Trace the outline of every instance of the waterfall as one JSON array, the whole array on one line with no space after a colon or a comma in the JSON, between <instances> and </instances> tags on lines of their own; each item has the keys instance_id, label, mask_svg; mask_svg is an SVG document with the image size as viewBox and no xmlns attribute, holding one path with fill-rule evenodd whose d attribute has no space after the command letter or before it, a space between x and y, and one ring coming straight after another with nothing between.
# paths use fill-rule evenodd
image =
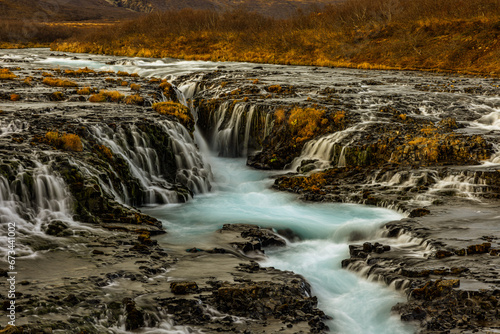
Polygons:
<instances>
[{"instance_id":1,"label":"waterfall","mask_svg":"<svg viewBox=\"0 0 500 334\"><path fill-rule=\"evenodd\" d=\"M335 147L339 145L352 131L350 127L349 129L328 134L317 139L311 140L306 143L303 148L300 156L294 159L294 160L291 164L291 169L296 170L300 165L302 161L315 159L320 161L315 163L316 167L322 169L330 167L335 157ZM341 152L344 152L345 147L344 145ZM345 156L344 158L344 166L345 164ZM339 163L340 165L340 158Z\"/></svg>"},{"instance_id":2,"label":"waterfall","mask_svg":"<svg viewBox=\"0 0 500 334\"><path fill-rule=\"evenodd\" d=\"M14 120L8 123L7 123L2 120L1 122L0 120L0 137L15 133L21 132L27 130L30 126L25 122L18 120Z\"/></svg>"},{"instance_id":3,"label":"waterfall","mask_svg":"<svg viewBox=\"0 0 500 334\"><path fill-rule=\"evenodd\" d=\"M8 252L7 235L8 224L14 224L18 237L34 235L44 238L49 238L45 231L48 224L55 221L63 223L69 226L81 226L73 220L71 195L63 179L55 173L51 166L53 162L49 161L46 165L35 159L32 167L26 167L16 161L17 167L15 171L16 176L14 180L8 180L4 175L0 176L0 255L3 256ZM16 255L25 256L34 254L34 250L27 244L18 241L16 245Z\"/></svg>"},{"instance_id":4,"label":"waterfall","mask_svg":"<svg viewBox=\"0 0 500 334\"><path fill-rule=\"evenodd\" d=\"M211 186L210 182L212 178L212 174L210 165L205 163L195 143L186 128L179 123L167 121L162 121L160 124L170 136L171 140L172 148L174 152L178 171L176 180L186 186L196 194L206 193L211 190Z\"/></svg>"},{"instance_id":5,"label":"waterfall","mask_svg":"<svg viewBox=\"0 0 500 334\"><path fill-rule=\"evenodd\" d=\"M340 154L338 163L337 167L340 168L346 167L345 152L345 150L347 146L343 146Z\"/></svg>"},{"instance_id":6,"label":"waterfall","mask_svg":"<svg viewBox=\"0 0 500 334\"><path fill-rule=\"evenodd\" d=\"M161 131L168 136L168 147L160 147L161 143L153 143L151 138L135 125L130 125L126 128L121 127L114 130L106 125L96 125L91 127L92 134L99 142L111 149L113 153L123 158L127 163L134 178L138 180L144 192L142 203L148 205L178 203L179 195L175 183L182 184L195 194L210 192L211 169L205 165L189 132L179 123L165 120L157 123ZM170 157L159 158L171 149L173 161L169 162L173 166L165 166L165 158L169 161ZM176 171L175 179L168 180L168 171ZM108 192L116 196L115 191L109 187ZM121 197L124 202L130 204L130 199Z\"/></svg>"},{"instance_id":7,"label":"waterfall","mask_svg":"<svg viewBox=\"0 0 500 334\"><path fill-rule=\"evenodd\" d=\"M272 118L266 111L260 109L255 105L243 102L238 102L226 101L219 106L209 117L210 126L213 130L211 136L210 141L212 145L212 150L216 151L220 156L229 157L246 157L259 142L263 141L268 132L272 127L268 126ZM253 129L257 129L258 133L254 133Z\"/></svg>"},{"instance_id":8,"label":"waterfall","mask_svg":"<svg viewBox=\"0 0 500 334\"><path fill-rule=\"evenodd\" d=\"M139 181L143 191L142 203L148 205L159 204L178 203L178 196L176 191L171 184L164 179L160 169L160 161L156 150L152 148L149 138L139 129L134 125L130 125L126 131L122 126L115 131L107 125L93 125L91 131L96 139L111 149L113 153L123 158L127 163L130 169L131 174Z\"/></svg>"},{"instance_id":9,"label":"waterfall","mask_svg":"<svg viewBox=\"0 0 500 334\"><path fill-rule=\"evenodd\" d=\"M463 171L457 174L448 175L440 179L425 193L416 197L416 201L430 202L439 195L446 195L448 192L450 196L452 196L465 198L475 202L480 202L479 194L488 191L489 187L486 183L486 181L480 178L473 172Z\"/></svg>"}]
</instances>

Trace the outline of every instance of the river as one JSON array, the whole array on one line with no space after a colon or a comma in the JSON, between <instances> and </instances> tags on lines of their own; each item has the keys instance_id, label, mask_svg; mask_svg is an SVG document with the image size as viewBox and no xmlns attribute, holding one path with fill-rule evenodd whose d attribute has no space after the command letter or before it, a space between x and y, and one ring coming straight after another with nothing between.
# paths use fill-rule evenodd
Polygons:
<instances>
[{"instance_id":1,"label":"river","mask_svg":"<svg viewBox=\"0 0 500 334\"><path fill-rule=\"evenodd\" d=\"M349 257L348 244L353 235L361 235L372 240L377 239L380 226L385 222L401 219L403 215L392 210L352 204L322 204L301 202L292 194L278 192L271 189L275 172L258 171L245 166L245 159L216 157L218 152L211 152L198 136L198 144L213 173L212 192L197 195L185 204L173 204L142 208L143 211L161 220L170 234L160 240L167 248L169 244L181 244L190 245L228 223L247 223L278 229L289 228L300 236L300 240L289 241L287 248L266 249L267 259L260 260L261 266L272 266L280 269L293 271L307 278L319 300L319 307L334 319L328 323L333 333L410 333L414 330L391 314L391 306L405 300L401 293L378 283L368 281L364 278L341 268L341 260ZM93 69L136 72L143 76L153 76L170 79L199 71L210 71L221 68L252 71L256 64L197 62L164 59L156 60L87 55L54 56L47 49L36 49L31 51L19 50L5 51L2 57L26 62L25 66L40 67L40 66L70 68L88 67ZM370 107L379 108L379 94L390 95L396 91L407 90L409 100L419 102L420 115L449 112L445 107L448 96L443 93L443 102L436 104L437 98L429 96L427 102L406 82L400 85L400 81L409 74L398 75L390 72L378 72L377 77L386 79L386 85L366 87L359 98L361 110L366 109L366 119L370 122ZM341 69L329 70L328 75L313 75L308 67L286 67L274 65L261 65L268 70L281 70L270 81L293 77L302 84L314 81L319 85L331 82L334 74L336 82L353 83L361 76L367 78L368 74L363 71ZM485 98L479 98L483 108L489 108L491 120L486 118L480 125L488 126L498 121L498 99ZM407 80L416 84L420 82L417 77ZM465 99L457 102L464 105L471 101ZM399 246L396 242L393 247Z\"/></svg>"}]
</instances>

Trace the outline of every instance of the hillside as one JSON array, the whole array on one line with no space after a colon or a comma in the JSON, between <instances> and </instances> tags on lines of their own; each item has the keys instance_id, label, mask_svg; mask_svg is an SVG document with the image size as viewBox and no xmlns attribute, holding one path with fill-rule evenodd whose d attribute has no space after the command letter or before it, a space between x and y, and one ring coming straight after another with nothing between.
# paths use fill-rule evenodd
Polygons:
<instances>
[{"instance_id":1,"label":"hillside","mask_svg":"<svg viewBox=\"0 0 500 334\"><path fill-rule=\"evenodd\" d=\"M52 45L56 50L145 57L167 57L219 61L232 61L365 68L445 71L498 76L500 72L500 0L417 0L410 2L403 0L351 0L328 6L318 12L299 14L287 19L278 19L239 10L217 14L207 11L185 10L151 14L109 29L101 29Z\"/></svg>"},{"instance_id":2,"label":"hillside","mask_svg":"<svg viewBox=\"0 0 500 334\"><path fill-rule=\"evenodd\" d=\"M104 0L67 0L63 1L51 0L38 0L34 1L26 0L0 0L0 21L11 20L19 21L20 17L24 21L44 22L51 21L75 21L98 20L114 21L122 19L137 17L138 13L126 8L116 6Z\"/></svg>"},{"instance_id":3,"label":"hillside","mask_svg":"<svg viewBox=\"0 0 500 334\"><path fill-rule=\"evenodd\" d=\"M237 9L242 9L263 14L268 16L281 17L290 16L298 10L309 10L313 8L320 8L327 4L333 3L339 0L275 0L271 1L261 0L194 0L190 1L180 0L70 0L63 1L51 0L38 0L34 1L24 0L0 0L0 21L14 19L18 21L21 16L25 20L42 22L51 21L114 21L136 17L142 13L147 13L155 11L178 10L189 8L198 10L214 10L221 11Z\"/></svg>"}]
</instances>

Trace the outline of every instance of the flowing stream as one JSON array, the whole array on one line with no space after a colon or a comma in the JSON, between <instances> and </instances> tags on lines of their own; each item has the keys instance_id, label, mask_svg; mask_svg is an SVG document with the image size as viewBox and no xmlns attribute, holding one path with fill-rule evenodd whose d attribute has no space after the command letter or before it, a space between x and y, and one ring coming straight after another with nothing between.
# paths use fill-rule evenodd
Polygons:
<instances>
[{"instance_id":1,"label":"flowing stream","mask_svg":"<svg viewBox=\"0 0 500 334\"><path fill-rule=\"evenodd\" d=\"M268 259L260 262L264 266L271 266L285 270L290 270L303 275L312 284L313 292L318 298L320 308L335 319L328 324L334 333L411 333L413 329L402 324L397 317L391 316L390 310L393 305L404 300L400 293L375 283L369 282L353 273L341 269L341 260L349 257L347 239L354 233L362 233L366 235L374 235L382 223L402 217L399 213L386 209L347 204L329 204L305 203L298 201L294 195L270 190L271 179L269 173L251 169L245 166L245 159L218 158L211 156L210 160L217 189L209 195L198 196L186 204L147 208L142 211L161 219L170 233L162 240L167 243L177 243L188 246L199 245L204 235L211 233L226 223L248 223L277 229L290 228L301 237L302 241L290 242L287 247L267 250Z\"/></svg>"},{"instance_id":2,"label":"flowing stream","mask_svg":"<svg viewBox=\"0 0 500 334\"><path fill-rule=\"evenodd\" d=\"M274 191L270 187L273 181L271 173L251 169L245 166L245 159L216 157L198 135L197 144L211 168L196 175L192 173L186 175L186 183L197 185L194 198L185 204L170 204L142 208L144 212L161 219L169 233L161 242L167 244L178 243L188 247L202 245L204 236L212 233L227 223L248 223L278 229L290 228L300 237L283 248L266 250L268 258L260 264L293 271L306 277L319 301L319 307L334 319L327 324L334 333L410 333L414 331L390 313L391 306L405 299L400 293L377 283L370 282L351 272L341 269L341 260L349 257L348 242L353 237L374 239L381 225L386 222L403 218L401 214L391 210L358 205L303 203L291 194ZM378 79L385 80L383 84L368 86L358 79L372 75L362 71L339 69L325 69L327 76L307 67L287 67L263 64L264 69L281 71L266 78L268 83L291 81L306 85L313 82L318 86L312 95L333 82L351 87L343 96L366 114L362 124L372 124L371 116L389 99L395 103L408 103L415 114L420 116L456 112L448 107L448 101L457 97L448 93L432 94L416 89L422 80L412 74L400 74L396 72L377 72ZM172 79L178 76L204 70L215 70L220 64L208 62L193 62L170 60L155 60L82 55L65 57L51 56L49 50L11 50L9 55L0 58L23 60L25 67L56 66L75 68L87 66L94 69L136 72L143 76L153 76ZM166 204L171 194L162 187L154 162L155 152L149 151L139 132L137 132L135 149L113 144L119 140L107 134L106 128L94 128L93 133L112 148L115 154L120 154L140 167L136 176L154 198L159 191ZM305 159L315 158L321 163L332 160L333 145L342 145L341 157L352 136L364 129L351 129L318 139L306 145L300 158L294 162L295 166ZM479 105L488 107L488 114L475 122L471 122L466 130L488 127L498 129L500 99L480 96L459 95L462 106L469 106L472 99ZM61 213L63 219L67 215L65 195L61 192L54 203L38 203L29 220L35 220L48 211ZM13 218L18 213L10 209L14 197L5 180L1 179L0 205ZM230 141L236 141L229 130L222 129L213 139L211 146L223 151L232 149L227 146ZM181 166L203 165L197 155L192 156L183 151L186 146L178 145L176 152ZM236 117L231 129L245 124L244 154L248 145L250 117L245 122ZM255 64L224 63L225 67L235 70L255 70ZM0 136L17 131L23 124L2 124L0 128ZM196 86L187 82L181 89L188 98L193 96ZM57 184L58 178L35 179L41 184ZM471 107L466 112L482 114L480 107ZM399 101L393 96L404 91L404 100ZM248 114L252 115L257 111L249 107ZM423 94L434 100L422 100ZM208 182L212 170L214 182ZM167 131L178 131L166 125ZM494 156L491 163L499 163ZM182 136L188 137L179 132L179 143ZM43 175L49 173L40 167ZM344 164L339 157L338 165ZM243 104L239 111L246 110ZM127 202L126 196L121 201Z\"/></svg>"}]
</instances>

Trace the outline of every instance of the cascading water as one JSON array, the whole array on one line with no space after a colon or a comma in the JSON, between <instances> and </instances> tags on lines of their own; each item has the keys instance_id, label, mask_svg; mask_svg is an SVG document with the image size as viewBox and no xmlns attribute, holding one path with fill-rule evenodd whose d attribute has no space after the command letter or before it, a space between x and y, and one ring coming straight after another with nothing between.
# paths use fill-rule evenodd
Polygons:
<instances>
[{"instance_id":1,"label":"cascading water","mask_svg":"<svg viewBox=\"0 0 500 334\"><path fill-rule=\"evenodd\" d=\"M6 124L2 121L0 121L0 137L19 132L24 131L28 129L28 124L19 120L15 120Z\"/></svg>"},{"instance_id":2,"label":"cascading water","mask_svg":"<svg viewBox=\"0 0 500 334\"><path fill-rule=\"evenodd\" d=\"M214 196L199 196L182 206L146 208L143 211L161 219L170 232L168 237L163 240L168 243L190 244L195 242L202 247L201 240L203 235L209 234L226 223L250 223L277 229L290 228L304 240L290 243L286 248L266 251L269 258L261 264L294 271L304 275L312 284L314 293L319 299L321 308L335 319L329 325L334 332L341 333L412 333L411 328L406 327L395 317L390 316L391 306L401 300L401 295L392 290L367 282L353 273L341 269L340 261L348 256L348 241L352 235L374 236L383 222L401 218L400 214L389 210L358 205L301 203L291 194L277 193L269 188L271 181L268 173L247 168L244 160L212 157L215 182L219 185Z\"/></svg>"},{"instance_id":3,"label":"cascading water","mask_svg":"<svg viewBox=\"0 0 500 334\"><path fill-rule=\"evenodd\" d=\"M209 192L211 188L211 184L212 174L210 165L205 163L195 143L186 128L181 125L182 124L167 121L163 121L159 124L164 128L165 132L169 134L171 139L172 148L175 154L176 163L178 170L176 180L186 186L196 194L200 194ZM196 139L200 142L200 137Z\"/></svg>"},{"instance_id":4,"label":"cascading water","mask_svg":"<svg viewBox=\"0 0 500 334\"><path fill-rule=\"evenodd\" d=\"M255 105L245 102L237 102L225 101L209 116L209 121L212 132L209 136L212 144L212 150L225 157L238 157L247 156L252 150L258 148L251 144L251 140L262 142L270 130L269 123L271 119L270 113L265 110L259 108ZM257 127L262 123L263 129ZM251 133L257 130L257 134Z\"/></svg>"},{"instance_id":5,"label":"cascading water","mask_svg":"<svg viewBox=\"0 0 500 334\"><path fill-rule=\"evenodd\" d=\"M139 181L144 192L142 203L149 205L158 204L175 203L179 202L178 193L172 184L165 179L159 152L154 148L150 138L140 129L134 125L130 125L129 129L119 128L115 130L105 125L91 126L91 131L98 141L111 149L113 153L118 155L126 161L134 177ZM177 170L175 182L179 182L196 194L204 193L210 190L211 171L205 165L195 146L194 142L189 133L182 125L169 121L162 121L158 123L163 132L169 137L169 146L172 150L175 159L173 169ZM121 198L123 202L128 202L128 198Z\"/></svg>"},{"instance_id":6,"label":"cascading water","mask_svg":"<svg viewBox=\"0 0 500 334\"><path fill-rule=\"evenodd\" d=\"M61 222L76 229L84 228L73 220L71 196L62 178L55 174L51 166L52 161L44 164L34 158L32 167L25 167L19 163L16 171L17 175L14 180L10 180L0 175L0 228L2 232L0 238L0 255L4 256L8 251L7 242L7 232L8 224L15 224L16 229L22 238L32 236L36 236L44 238L53 238L45 233L46 225L54 221ZM26 243L18 242L16 250L17 256L26 256L35 254L35 250Z\"/></svg>"},{"instance_id":7,"label":"cascading water","mask_svg":"<svg viewBox=\"0 0 500 334\"><path fill-rule=\"evenodd\" d=\"M127 163L133 176L139 181L144 192L142 202L149 205L152 204L178 203L178 196L172 185L163 178L160 168L160 161L157 152L151 147L150 140L143 132L134 125L131 125L128 133L125 129L120 128L115 131L106 125L97 125L91 127L91 131L95 137L108 147L116 154L123 158Z\"/></svg>"}]
</instances>

